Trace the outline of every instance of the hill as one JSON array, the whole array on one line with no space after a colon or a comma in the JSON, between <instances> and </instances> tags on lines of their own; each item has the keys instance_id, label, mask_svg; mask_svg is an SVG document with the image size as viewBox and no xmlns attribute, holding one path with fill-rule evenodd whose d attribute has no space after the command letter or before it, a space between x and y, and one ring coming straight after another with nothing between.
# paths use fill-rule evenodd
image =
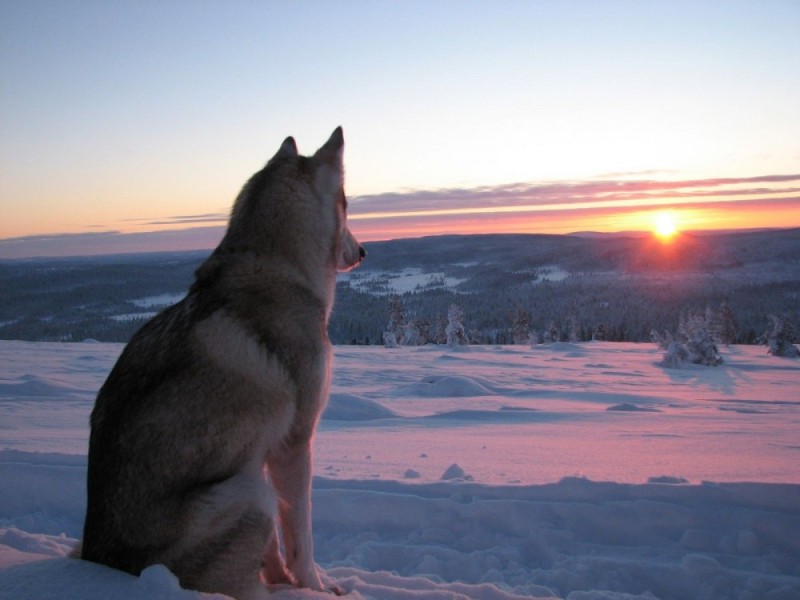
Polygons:
<instances>
[{"instance_id":1,"label":"hill","mask_svg":"<svg viewBox=\"0 0 800 600\"><path fill-rule=\"evenodd\" d=\"M452 303L460 304L473 343L511 343L513 314L521 310L529 313L529 327L536 332L555 327L566 337L569 330L580 339L588 339L600 327L610 340L646 341L652 330L675 330L682 312L728 303L737 319L739 342L751 343L763 332L769 313L781 314L800 324L800 229L684 235L667 245L643 235L593 236L583 235L495 235L441 236L367 243L368 258L360 269L340 277L330 334L335 344L378 343L388 322L389 296L397 295L407 320L416 320L422 328L435 329ZM0 287L4 290L0 316L0 339L71 341L93 338L104 341L125 341L145 320L186 293L196 268L209 252L186 252L96 257L0 261Z\"/></svg>"}]
</instances>

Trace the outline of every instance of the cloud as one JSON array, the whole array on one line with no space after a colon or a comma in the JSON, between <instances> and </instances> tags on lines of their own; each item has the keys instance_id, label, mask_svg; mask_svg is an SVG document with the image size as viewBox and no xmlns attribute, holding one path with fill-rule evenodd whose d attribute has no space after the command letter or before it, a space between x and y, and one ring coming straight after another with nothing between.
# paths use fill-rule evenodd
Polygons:
<instances>
[{"instance_id":1,"label":"cloud","mask_svg":"<svg viewBox=\"0 0 800 600\"><path fill-rule=\"evenodd\" d=\"M187 215L171 216L160 220L140 219L142 218L124 220L127 222L135 222L141 225L157 226L170 225L182 225L204 223L219 223L223 224L227 223L229 217L229 213L205 213L197 215Z\"/></svg>"},{"instance_id":2,"label":"cloud","mask_svg":"<svg viewBox=\"0 0 800 600\"><path fill-rule=\"evenodd\" d=\"M690 203L699 198L704 198L706 202L734 202L750 196L768 196L798 192L798 187L739 187L757 184L782 184L800 181L800 174L773 175L745 178L720 178L672 181L645 180L635 181L612 180L542 183L520 183L487 187L418 190L401 193L390 193L352 198L349 213L353 220L453 216L461 214L483 214L533 212L572 210L588 210L604 208L645 208L649 206Z\"/></svg>"},{"instance_id":3,"label":"cloud","mask_svg":"<svg viewBox=\"0 0 800 600\"><path fill-rule=\"evenodd\" d=\"M739 212L738 228L757 221L761 226L800 226L800 173L737 178L714 178L672 181L655 179L627 180L614 179L513 184L429 190L411 190L350 198L349 211L350 228L363 241L453 233L523 232L534 233L564 233L574 231L616 231L629 228L625 217L665 206L706 212L706 227L722 227L722 217L733 223L733 211ZM129 221L139 227L154 227L160 231L126 233L112 230L87 233L32 236L0 240L0 258L9 258L210 249L222 239L228 215L219 212L193 215L178 215L158 220L136 219ZM731 214L722 215L720 208Z\"/></svg>"},{"instance_id":4,"label":"cloud","mask_svg":"<svg viewBox=\"0 0 800 600\"><path fill-rule=\"evenodd\" d=\"M35 257L52 257L79 256L99 254L117 254L151 252L182 251L211 249L217 245L224 234L225 227L218 226L131 233L122 233L118 231L109 231L28 236L4 239L0 239L0 259L11 259Z\"/></svg>"}]
</instances>

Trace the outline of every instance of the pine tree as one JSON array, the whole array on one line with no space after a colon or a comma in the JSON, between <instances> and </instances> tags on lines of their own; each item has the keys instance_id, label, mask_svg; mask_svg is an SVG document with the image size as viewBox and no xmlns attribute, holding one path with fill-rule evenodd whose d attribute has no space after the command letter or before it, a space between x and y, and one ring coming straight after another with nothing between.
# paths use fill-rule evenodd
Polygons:
<instances>
[{"instance_id":1,"label":"pine tree","mask_svg":"<svg viewBox=\"0 0 800 600\"><path fill-rule=\"evenodd\" d=\"M673 340L669 342L664 356L661 365L668 368L679 368L689 361L689 354L684 344Z\"/></svg>"},{"instance_id":2,"label":"pine tree","mask_svg":"<svg viewBox=\"0 0 800 600\"><path fill-rule=\"evenodd\" d=\"M560 331L555 322L551 322L550 326L544 331L543 336L543 343L554 343L560 341Z\"/></svg>"},{"instance_id":3,"label":"pine tree","mask_svg":"<svg viewBox=\"0 0 800 600\"><path fill-rule=\"evenodd\" d=\"M396 338L395 333L390 331L383 332L383 339L384 347L392 349L398 347L397 339Z\"/></svg>"},{"instance_id":4,"label":"pine tree","mask_svg":"<svg viewBox=\"0 0 800 600\"><path fill-rule=\"evenodd\" d=\"M436 319L435 328L433 339L434 343L442 345L447 343L448 340L446 331L447 327L447 323L445 319L442 315L438 315Z\"/></svg>"},{"instance_id":5,"label":"pine tree","mask_svg":"<svg viewBox=\"0 0 800 600\"><path fill-rule=\"evenodd\" d=\"M512 330L512 335L513 343L519 345L524 345L529 343L530 339L530 315L528 311L520 307L518 307L511 312Z\"/></svg>"},{"instance_id":6,"label":"pine tree","mask_svg":"<svg viewBox=\"0 0 800 600\"><path fill-rule=\"evenodd\" d=\"M430 320L423 318L415 318L414 323L419 339L419 345L425 345L433 341L433 336L431 330L432 328Z\"/></svg>"},{"instance_id":7,"label":"pine tree","mask_svg":"<svg viewBox=\"0 0 800 600\"><path fill-rule=\"evenodd\" d=\"M733 312L729 305L723 301L720 306L718 313L718 343L729 345L735 343L737 339L737 327Z\"/></svg>"},{"instance_id":8,"label":"pine tree","mask_svg":"<svg viewBox=\"0 0 800 600\"><path fill-rule=\"evenodd\" d=\"M466 335L466 331L463 324L463 315L460 307L455 304L451 304L448 310L448 323L446 328L447 340L447 344L451 347L463 346L468 345L469 342Z\"/></svg>"},{"instance_id":9,"label":"pine tree","mask_svg":"<svg viewBox=\"0 0 800 600\"><path fill-rule=\"evenodd\" d=\"M411 318L405 325L403 329L403 335L404 345L409 346L416 346L425 345L415 320Z\"/></svg>"},{"instance_id":10,"label":"pine tree","mask_svg":"<svg viewBox=\"0 0 800 600\"><path fill-rule=\"evenodd\" d=\"M650 334L651 340L659 346L662 350L667 350L673 342L673 337L669 332L665 332L665 335L662 336L659 332L655 330L651 330Z\"/></svg>"},{"instance_id":11,"label":"pine tree","mask_svg":"<svg viewBox=\"0 0 800 600\"><path fill-rule=\"evenodd\" d=\"M794 327L789 319L774 315L769 315L769 319L771 324L761 339L768 345L768 352L774 356L793 358L800 356L800 351L793 344L796 336Z\"/></svg>"},{"instance_id":12,"label":"pine tree","mask_svg":"<svg viewBox=\"0 0 800 600\"><path fill-rule=\"evenodd\" d=\"M574 316L569 316L567 324L568 330L567 337L568 341L572 343L576 343L580 341L580 326L576 317Z\"/></svg>"},{"instance_id":13,"label":"pine tree","mask_svg":"<svg viewBox=\"0 0 800 600\"><path fill-rule=\"evenodd\" d=\"M690 310L680 315L679 332L675 339L666 338L667 350L661 365L668 367L678 367L684 363L700 364L710 366L719 366L723 361L709 327L709 321L712 317L712 313L708 310L704 314Z\"/></svg>"},{"instance_id":14,"label":"pine tree","mask_svg":"<svg viewBox=\"0 0 800 600\"><path fill-rule=\"evenodd\" d=\"M386 332L394 334L395 342L398 346L404 344L404 338L406 322L406 318L405 309L400 298L397 294L391 294L389 298L388 316L389 320L386 330ZM386 337L384 334L384 344Z\"/></svg>"}]
</instances>

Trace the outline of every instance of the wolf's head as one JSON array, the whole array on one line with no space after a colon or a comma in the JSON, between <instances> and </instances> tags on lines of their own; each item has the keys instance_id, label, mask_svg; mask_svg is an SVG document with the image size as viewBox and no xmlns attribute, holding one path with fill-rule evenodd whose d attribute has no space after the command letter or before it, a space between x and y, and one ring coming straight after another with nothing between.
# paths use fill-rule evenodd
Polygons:
<instances>
[{"instance_id":1,"label":"wolf's head","mask_svg":"<svg viewBox=\"0 0 800 600\"><path fill-rule=\"evenodd\" d=\"M226 236L219 248L220 252L248 252L265 257L275 257L298 266L305 271L323 268L331 271L347 271L358 266L366 254L347 227L346 218L347 201L344 191L343 151L344 147L343 133L340 126L333 133L328 141L312 156L300 156L293 137L288 137L267 165L246 183L235 202Z\"/></svg>"},{"instance_id":2,"label":"wolf's head","mask_svg":"<svg viewBox=\"0 0 800 600\"><path fill-rule=\"evenodd\" d=\"M335 198L337 231L336 241L336 270L341 271L348 271L359 265L365 257L366 253L349 230L346 223L347 200L344 191L344 174L343 159L344 143L342 127L337 127L329 139L314 155L313 159L319 165L316 171L315 188L321 196L333 194ZM290 136L284 143L290 142L293 146L293 140ZM298 152L294 147L294 154Z\"/></svg>"}]
</instances>

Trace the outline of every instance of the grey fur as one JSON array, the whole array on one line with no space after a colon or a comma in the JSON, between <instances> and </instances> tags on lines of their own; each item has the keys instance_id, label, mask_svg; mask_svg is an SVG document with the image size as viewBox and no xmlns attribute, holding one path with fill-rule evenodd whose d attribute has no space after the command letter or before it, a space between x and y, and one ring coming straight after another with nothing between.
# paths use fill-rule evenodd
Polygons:
<instances>
[{"instance_id":1,"label":"grey fur","mask_svg":"<svg viewBox=\"0 0 800 600\"><path fill-rule=\"evenodd\" d=\"M199 269L186 298L155 317L132 337L100 390L91 417L88 478L88 502L81 557L136 574L148 565L161 563L171 568L184 587L228 594L243 600L267 594L258 579L326 590L313 561L310 512L311 444L317 420L327 400L331 354L326 328L334 297L336 271L356 267L366 254L346 228L341 127L327 141L312 157L299 156L293 138L288 138L267 165L247 182L235 202L225 238ZM279 553L279 529L287 557Z\"/></svg>"}]
</instances>

